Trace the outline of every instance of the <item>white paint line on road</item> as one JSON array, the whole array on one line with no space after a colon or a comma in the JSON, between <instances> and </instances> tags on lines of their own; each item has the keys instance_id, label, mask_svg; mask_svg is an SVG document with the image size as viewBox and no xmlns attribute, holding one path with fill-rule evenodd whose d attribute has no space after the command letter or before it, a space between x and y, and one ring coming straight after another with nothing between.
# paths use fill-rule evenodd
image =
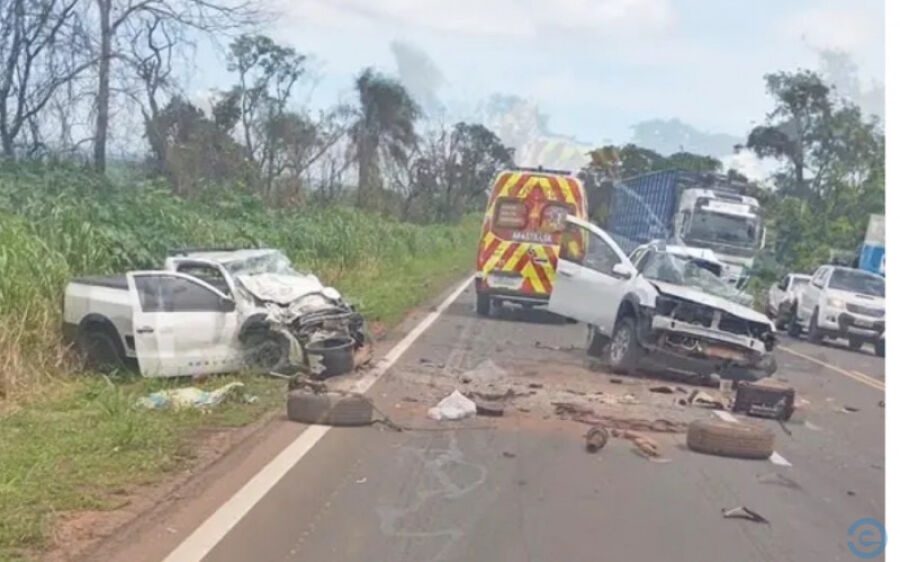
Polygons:
<instances>
[{"instance_id":1,"label":"white paint line on road","mask_svg":"<svg viewBox=\"0 0 900 562\"><path fill-rule=\"evenodd\" d=\"M778 346L779 349L817 364L823 367L843 375L856 381L881 391L885 391L885 384L881 381L857 371L848 371L830 364L823 361L800 352L786 346Z\"/></svg>"},{"instance_id":2,"label":"white paint line on road","mask_svg":"<svg viewBox=\"0 0 900 562\"><path fill-rule=\"evenodd\" d=\"M231 530L281 479L295 465L328 433L330 426L311 425L262 469L235 494L222 505L173 551L165 558L163 562L200 562ZM377 365L358 381L354 388L356 392L365 393L384 374L459 296L472 283L473 275L455 289L438 307L424 318L379 361Z\"/></svg>"},{"instance_id":3,"label":"white paint line on road","mask_svg":"<svg viewBox=\"0 0 900 562\"><path fill-rule=\"evenodd\" d=\"M792 466L792 464L775 450L769 458L770 461L775 464L781 466ZM714 414L724 421L731 423L739 423L739 420L729 412L722 410L715 410Z\"/></svg>"}]
</instances>

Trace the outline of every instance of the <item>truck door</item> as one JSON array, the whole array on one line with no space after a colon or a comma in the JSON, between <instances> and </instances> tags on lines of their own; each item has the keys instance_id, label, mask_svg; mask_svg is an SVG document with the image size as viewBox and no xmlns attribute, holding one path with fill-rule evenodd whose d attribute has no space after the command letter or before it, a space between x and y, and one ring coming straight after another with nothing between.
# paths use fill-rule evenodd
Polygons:
<instances>
[{"instance_id":1,"label":"truck door","mask_svg":"<svg viewBox=\"0 0 900 562\"><path fill-rule=\"evenodd\" d=\"M631 264L614 242L585 227L570 222L562 237L555 284L548 306L552 312L593 325L604 335L611 335L620 303L628 287L627 276L622 273L623 269L633 270Z\"/></svg>"},{"instance_id":2,"label":"truck door","mask_svg":"<svg viewBox=\"0 0 900 562\"><path fill-rule=\"evenodd\" d=\"M129 289L132 295L132 320L136 353L141 373L145 376L186 376L230 371L237 367L234 350L237 345L238 322L233 300L203 281L180 273L158 272L134 272L127 275Z\"/></svg>"}]
</instances>

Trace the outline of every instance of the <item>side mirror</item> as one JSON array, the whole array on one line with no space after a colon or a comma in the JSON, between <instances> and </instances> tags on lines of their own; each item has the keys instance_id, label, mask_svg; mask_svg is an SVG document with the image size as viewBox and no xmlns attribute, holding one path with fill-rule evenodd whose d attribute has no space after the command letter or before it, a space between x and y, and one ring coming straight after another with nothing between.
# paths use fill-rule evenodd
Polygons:
<instances>
[{"instance_id":1,"label":"side mirror","mask_svg":"<svg viewBox=\"0 0 900 562\"><path fill-rule=\"evenodd\" d=\"M620 262L615 264L612 268L612 273L614 277L625 279L630 279L634 273L632 271L624 262Z\"/></svg>"},{"instance_id":2,"label":"side mirror","mask_svg":"<svg viewBox=\"0 0 900 562\"><path fill-rule=\"evenodd\" d=\"M812 285L818 288L822 288L824 287L824 283L820 280L816 280L811 282Z\"/></svg>"},{"instance_id":3,"label":"side mirror","mask_svg":"<svg viewBox=\"0 0 900 562\"><path fill-rule=\"evenodd\" d=\"M220 307L221 312L233 312L236 308L236 303L232 298L228 297L220 297L219 301Z\"/></svg>"}]
</instances>

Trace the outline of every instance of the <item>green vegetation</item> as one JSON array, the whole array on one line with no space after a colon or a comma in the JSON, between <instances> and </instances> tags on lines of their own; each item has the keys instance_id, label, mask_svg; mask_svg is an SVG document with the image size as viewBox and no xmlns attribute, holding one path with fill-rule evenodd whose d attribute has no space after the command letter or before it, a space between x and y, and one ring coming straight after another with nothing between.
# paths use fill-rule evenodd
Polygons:
<instances>
[{"instance_id":1,"label":"green vegetation","mask_svg":"<svg viewBox=\"0 0 900 562\"><path fill-rule=\"evenodd\" d=\"M184 381L113 380L77 371L77 361L60 346L61 297L64 284L73 276L159 266L170 249L189 246L269 246L282 248L300 269L314 272L359 305L371 322L391 326L407 311L470 269L478 232L477 218L467 218L457 225L413 225L343 206L308 206L301 209L274 209L263 205L257 196L242 188L210 189L188 200L174 196L167 185L152 181L115 184L75 167L34 165L0 167L0 342L0 412L0 452L0 558L45 547L55 515L68 510L114 508L123 498L111 492L154 480L190 458L193 429L241 425L280 405L281 386L278 382L249 376L240 377L261 400L255 404L226 404L207 416L196 412L146 412L132 407L138 397L161 387L183 385ZM207 386L223 384L228 379L214 379Z\"/></svg>"}]
</instances>

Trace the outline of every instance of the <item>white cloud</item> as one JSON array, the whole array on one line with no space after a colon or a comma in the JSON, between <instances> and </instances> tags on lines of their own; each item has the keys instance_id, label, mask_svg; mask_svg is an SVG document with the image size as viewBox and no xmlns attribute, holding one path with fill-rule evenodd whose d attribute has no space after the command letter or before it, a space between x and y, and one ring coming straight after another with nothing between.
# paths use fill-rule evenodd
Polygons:
<instances>
[{"instance_id":1,"label":"white cloud","mask_svg":"<svg viewBox=\"0 0 900 562\"><path fill-rule=\"evenodd\" d=\"M544 31L602 31L610 33L640 29L658 29L670 23L674 14L669 0L536 0L528 3L515 0L457 0L450 2L439 0L323 0L274 0L279 10L298 23L329 26L351 29L367 25L390 24L405 27L463 34L515 37L540 37Z\"/></svg>"}]
</instances>

